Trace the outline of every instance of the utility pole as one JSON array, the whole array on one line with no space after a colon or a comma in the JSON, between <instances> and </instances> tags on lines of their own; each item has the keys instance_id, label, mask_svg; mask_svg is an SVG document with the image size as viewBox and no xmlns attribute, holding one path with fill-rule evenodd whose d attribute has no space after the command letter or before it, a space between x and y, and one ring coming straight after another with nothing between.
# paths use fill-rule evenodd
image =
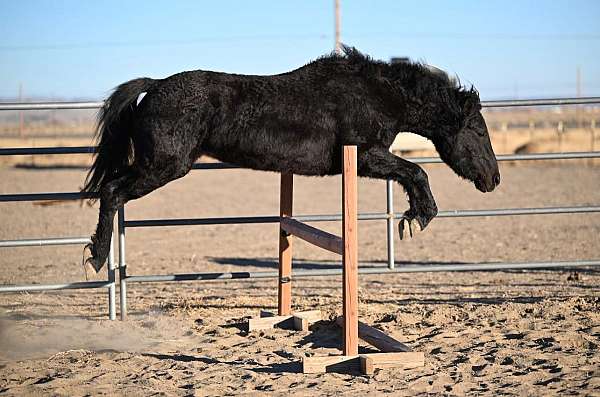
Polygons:
<instances>
[{"instance_id":1,"label":"utility pole","mask_svg":"<svg viewBox=\"0 0 600 397\"><path fill-rule=\"evenodd\" d=\"M340 0L334 0L335 10L335 42L334 49L337 54L341 54L342 53L341 42L341 23L340 4Z\"/></svg>"}]
</instances>

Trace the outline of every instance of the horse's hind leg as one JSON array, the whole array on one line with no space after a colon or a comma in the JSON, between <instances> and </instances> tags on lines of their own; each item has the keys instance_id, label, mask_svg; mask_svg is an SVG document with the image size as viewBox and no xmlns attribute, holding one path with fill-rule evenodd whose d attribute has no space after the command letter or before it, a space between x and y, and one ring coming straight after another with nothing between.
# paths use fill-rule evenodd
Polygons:
<instances>
[{"instance_id":1,"label":"horse's hind leg","mask_svg":"<svg viewBox=\"0 0 600 397\"><path fill-rule=\"evenodd\" d=\"M190 171L193 163L200 154L200 146L207 133L208 129L204 124L208 116L204 113L191 113L187 116L181 117L174 125L162 119L144 118L140 119L136 130L132 135L135 157L134 163L120 175L102 186L100 190L100 213L96 233L92 237L92 242L89 246L91 257L86 260L97 271L102 267L108 256L113 228L114 217L117 209L130 200L142 197L172 181L185 175Z\"/></svg>"},{"instance_id":2,"label":"horse's hind leg","mask_svg":"<svg viewBox=\"0 0 600 397\"><path fill-rule=\"evenodd\" d=\"M155 163L147 168L143 169L132 167L122 176L107 183L100 190L100 208L99 219L96 232L92 237L92 243L86 247L90 249L91 257L85 261L91 264L97 272L101 269L109 254L111 237L112 237L114 217L117 209L130 200L142 197L172 181L185 175L190 171L193 161L182 162L179 156Z\"/></svg>"},{"instance_id":3,"label":"horse's hind leg","mask_svg":"<svg viewBox=\"0 0 600 397\"><path fill-rule=\"evenodd\" d=\"M118 207L116 200L116 193L118 189L125 181L127 177L121 177L104 184L100 189L100 203L99 218L95 234L91 238L91 243L85 246L90 250L91 257L87 258L84 263L90 263L97 273L102 267L108 256L110 248L110 242L112 234L114 216Z\"/></svg>"}]
</instances>

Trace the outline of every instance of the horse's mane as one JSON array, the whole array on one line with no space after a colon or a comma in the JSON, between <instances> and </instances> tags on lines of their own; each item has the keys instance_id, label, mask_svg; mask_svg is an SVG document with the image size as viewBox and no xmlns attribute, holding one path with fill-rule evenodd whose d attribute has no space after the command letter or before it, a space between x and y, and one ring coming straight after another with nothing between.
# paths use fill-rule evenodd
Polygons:
<instances>
[{"instance_id":1,"label":"horse's mane","mask_svg":"<svg viewBox=\"0 0 600 397\"><path fill-rule=\"evenodd\" d=\"M479 94L473 86L462 85L458 76L451 77L444 71L436 67L429 65L424 62L414 61L409 60L404 62L392 63L374 59L368 55L362 53L353 46L342 45L342 53L333 52L327 55L321 57L310 63L341 63L346 64L352 67L368 78L376 79L383 77L395 81L399 80L410 85L416 85L418 81L422 89L430 89L434 90L447 89L455 92L457 96L466 97L466 96L475 97L479 100Z\"/></svg>"}]
</instances>

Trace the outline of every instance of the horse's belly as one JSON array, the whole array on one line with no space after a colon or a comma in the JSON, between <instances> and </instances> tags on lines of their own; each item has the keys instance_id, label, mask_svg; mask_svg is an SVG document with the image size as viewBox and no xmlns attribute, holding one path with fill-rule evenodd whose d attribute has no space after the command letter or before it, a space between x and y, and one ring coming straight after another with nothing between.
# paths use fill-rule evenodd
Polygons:
<instances>
[{"instance_id":1,"label":"horse's belly","mask_svg":"<svg viewBox=\"0 0 600 397\"><path fill-rule=\"evenodd\" d=\"M211 136L203 143L202 148L204 152L222 161L252 169L282 172L289 172L306 175L324 175L335 173L332 155L334 139L329 139L325 136L307 138L300 135L295 137L291 134L253 134L247 133L240 136L236 134L219 134L220 136Z\"/></svg>"}]
</instances>

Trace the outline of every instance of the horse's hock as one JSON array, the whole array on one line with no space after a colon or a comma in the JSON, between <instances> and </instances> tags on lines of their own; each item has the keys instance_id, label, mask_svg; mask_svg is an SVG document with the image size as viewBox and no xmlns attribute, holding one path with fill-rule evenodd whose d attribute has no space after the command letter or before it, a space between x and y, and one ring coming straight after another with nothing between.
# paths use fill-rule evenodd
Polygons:
<instances>
[{"instance_id":1,"label":"horse's hock","mask_svg":"<svg viewBox=\"0 0 600 397\"><path fill-rule=\"evenodd\" d=\"M342 212L343 233L341 238L301 222L293 218L292 212L293 202L293 174L281 174L280 198L279 278L278 283L278 315L263 311L259 318L250 319L248 323L248 331L270 328L277 326L289 327L301 331L307 331L310 323L321 320L321 313L317 310L293 313L291 307L292 273L292 235L319 247L342 256L343 268L342 286L343 290L343 314L335 321L343 329L343 354L338 356L316 356L303 358L303 373L337 372L360 369L363 374L371 374L378 368L393 367L416 368L424 365L424 354L420 352L413 352L409 347L378 330L358 321L358 253L357 230L357 146L343 146L342 191ZM358 354L358 342L359 338L379 349L382 353Z\"/></svg>"}]
</instances>

